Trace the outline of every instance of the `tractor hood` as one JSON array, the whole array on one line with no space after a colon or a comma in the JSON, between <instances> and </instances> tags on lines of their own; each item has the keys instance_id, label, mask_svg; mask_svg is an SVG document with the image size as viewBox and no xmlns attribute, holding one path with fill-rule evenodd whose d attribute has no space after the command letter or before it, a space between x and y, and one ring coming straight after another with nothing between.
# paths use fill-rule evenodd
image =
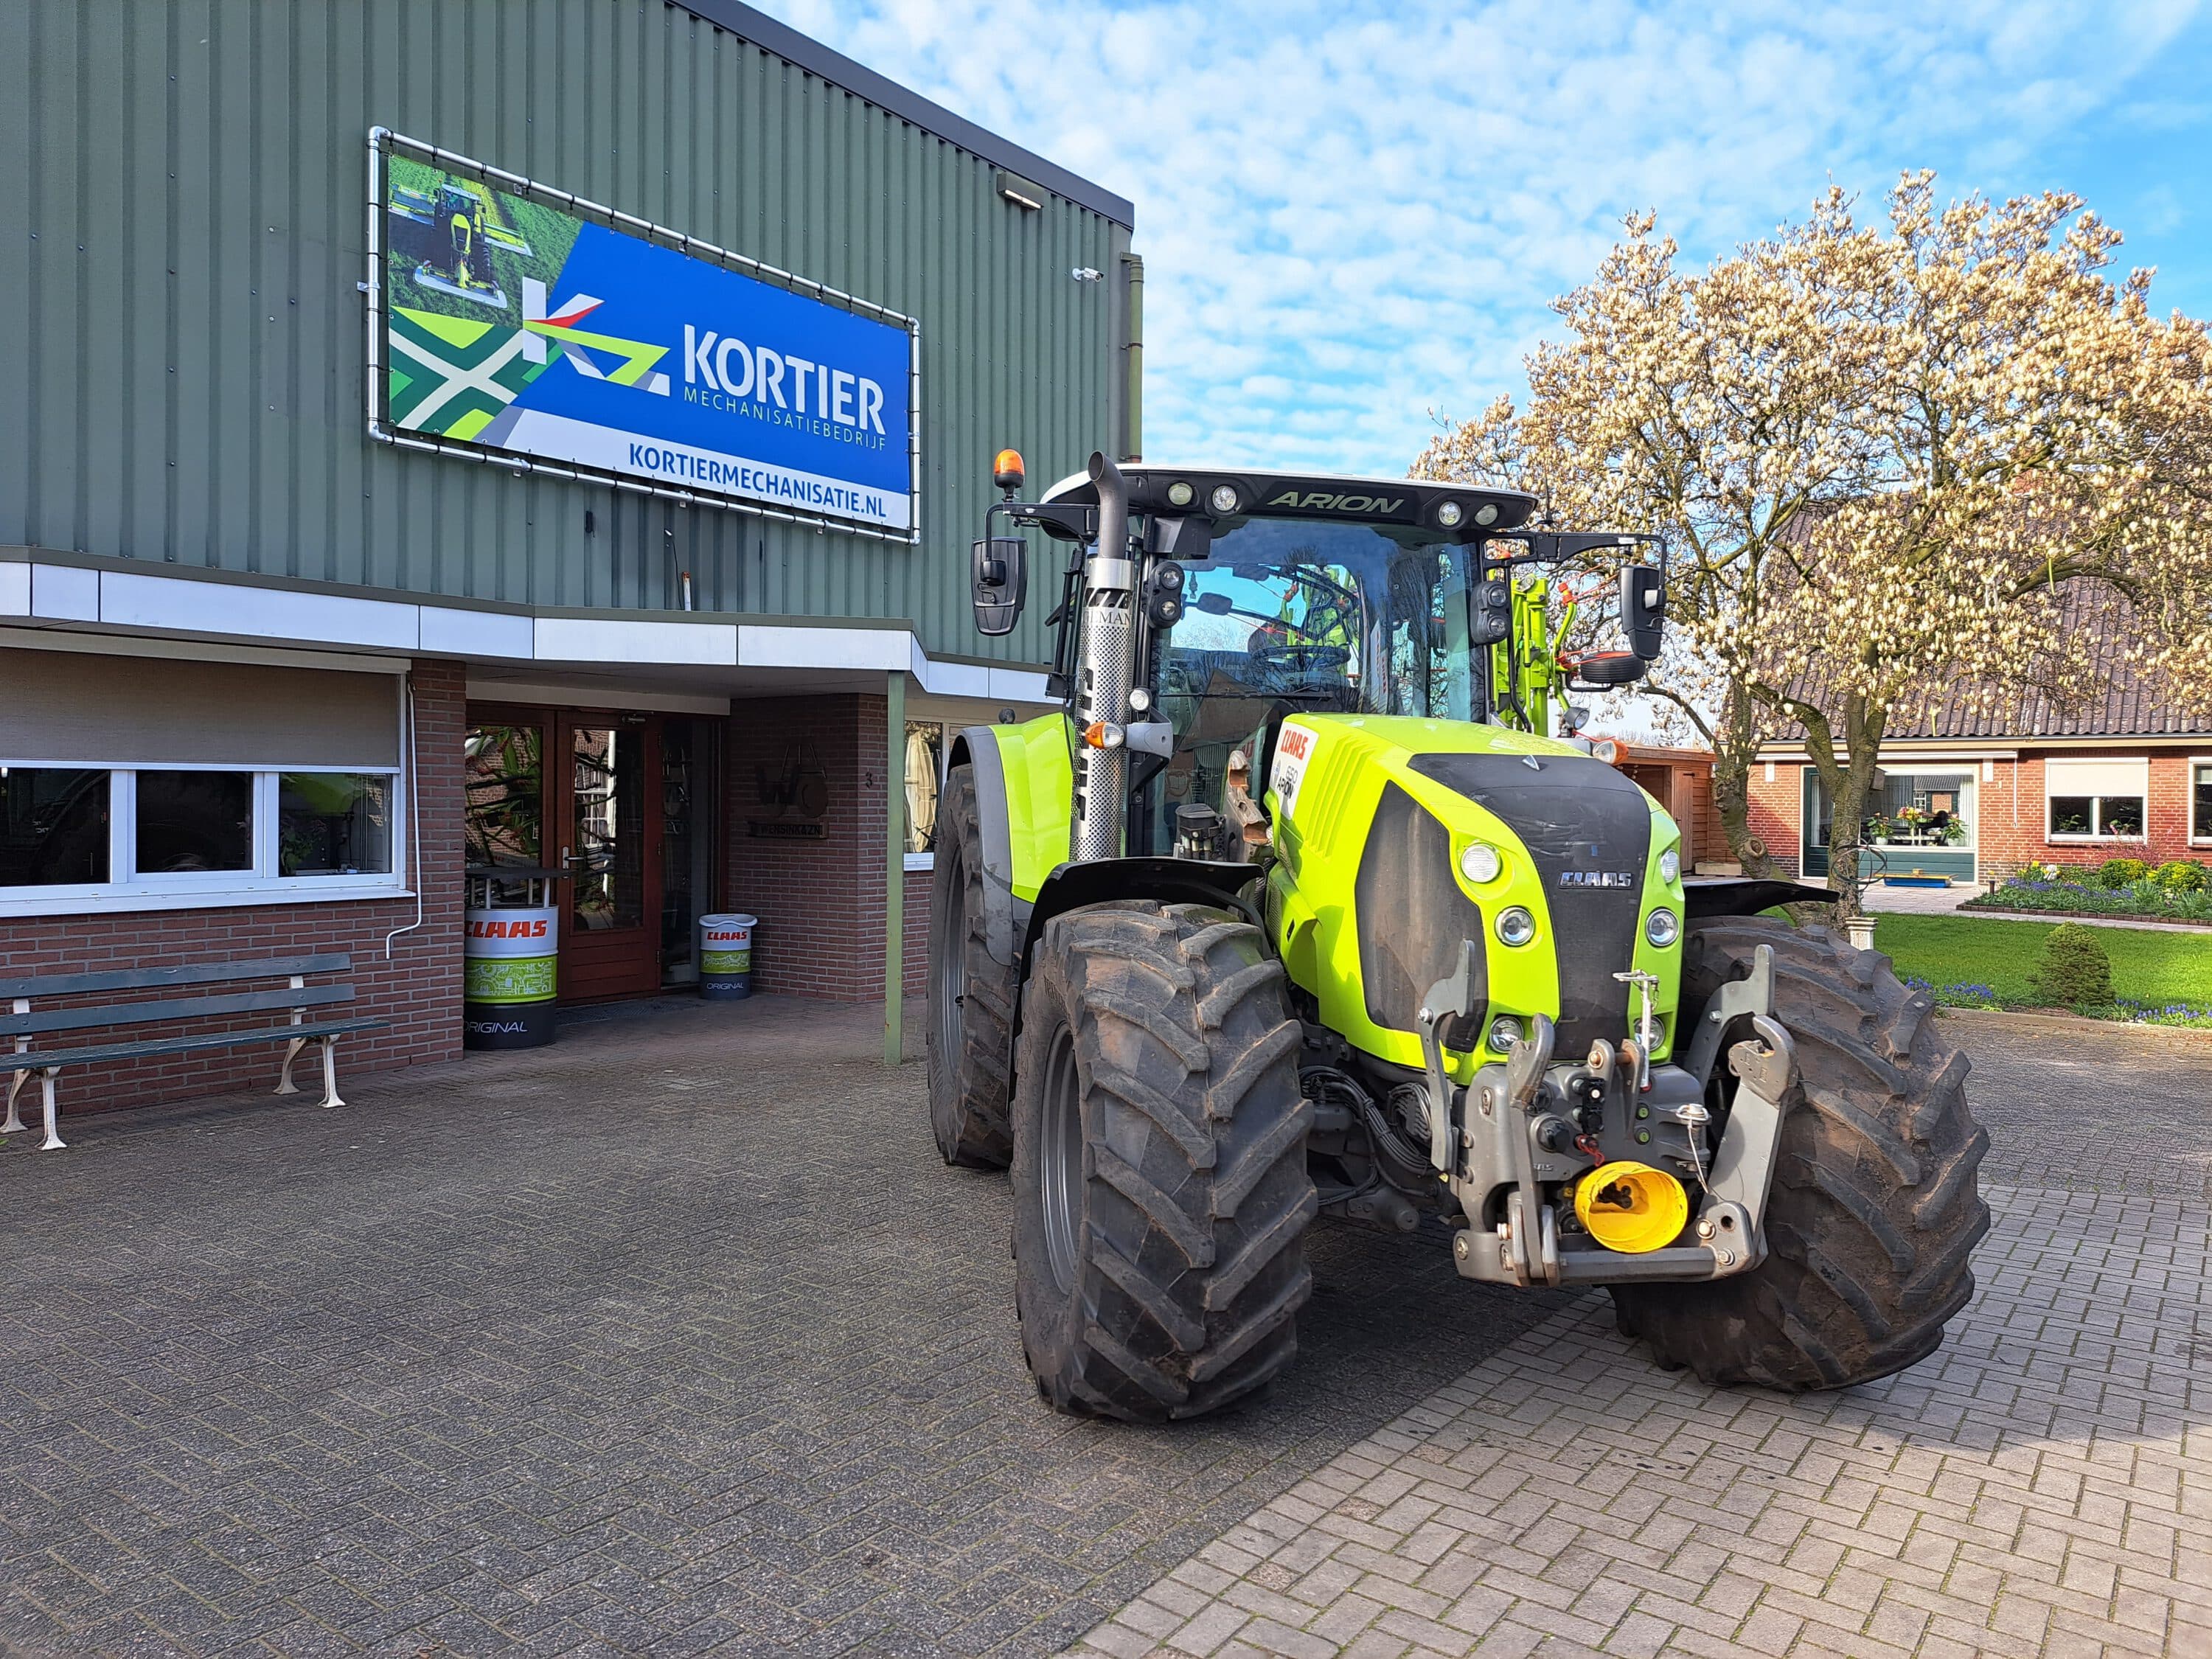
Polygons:
<instances>
[{"instance_id":1,"label":"tractor hood","mask_svg":"<svg viewBox=\"0 0 2212 1659\"><path fill-rule=\"evenodd\" d=\"M1271 874L1271 902L1281 906L1284 955L1292 979L1322 1001L1322 1020L1377 1057L1410 1066L1420 1063L1416 1016L1430 988L1455 971L1466 939L1481 942L1483 1009L1446 1034L1447 1048L1473 1064L1503 1054L1486 1035L1498 1016L1547 1014L1559 1026L1556 1052L1565 1060L1632 1035L1641 1008L1626 973L1651 973L1662 1034L1669 1034L1676 996L1684 890L1665 878L1660 855L1680 846L1674 822L1626 775L1571 744L1492 726L1412 718L1311 715L1285 721L1272 756L1267 793L1279 861Z\"/></svg>"}]
</instances>

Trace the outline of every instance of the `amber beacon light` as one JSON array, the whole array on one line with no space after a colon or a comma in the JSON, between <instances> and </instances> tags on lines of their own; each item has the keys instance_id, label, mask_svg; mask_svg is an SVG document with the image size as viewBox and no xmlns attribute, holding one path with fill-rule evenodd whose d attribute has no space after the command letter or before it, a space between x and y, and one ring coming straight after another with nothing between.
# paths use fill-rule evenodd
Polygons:
<instances>
[{"instance_id":1,"label":"amber beacon light","mask_svg":"<svg viewBox=\"0 0 2212 1659\"><path fill-rule=\"evenodd\" d=\"M1008 448L999 451L994 458L993 475L994 484L1010 495L1022 488L1025 477L1025 468L1023 458L1018 450Z\"/></svg>"}]
</instances>

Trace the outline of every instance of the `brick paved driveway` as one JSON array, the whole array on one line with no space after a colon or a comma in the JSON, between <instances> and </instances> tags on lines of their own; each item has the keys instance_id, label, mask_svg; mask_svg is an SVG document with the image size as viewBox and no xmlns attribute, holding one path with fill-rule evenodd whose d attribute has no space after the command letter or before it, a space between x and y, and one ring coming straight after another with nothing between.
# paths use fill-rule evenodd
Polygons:
<instances>
[{"instance_id":1,"label":"brick paved driveway","mask_svg":"<svg viewBox=\"0 0 2212 1659\"><path fill-rule=\"evenodd\" d=\"M1326 1491L1363 1527L1407 1500L1355 1492L1402 1455L1466 1472L1536 1408L1593 1413L1578 1462L1473 1476L1468 1490L1522 1480L1482 1520L1520 1527L1515 1590L1467 1578L1449 1606L1495 1608L1495 1632L1567 1640L1576 1608L1620 1604L1605 1650L1649 1650L1660 1598L1630 1606L1601 1547L1528 1516L1577 1482L1604 1492L1617 1519L1656 1474L1719 1501L1696 1536L1634 1535L1639 1571L1705 1571L1721 1601L1669 1626L1680 1652L1761 1650L1707 1628L1750 1583L1792 1618L1787 1595L1848 1607L1870 1592L1849 1548L1881 1553L1899 1468L1951 1504L1966 1477L2026 1514L2009 1534L2046 1585L2097 1562L2115 1535L2198 1574L2211 1480L2163 1390L2191 1361L2194 1288L2184 1255L2145 1268L2137 1246L2058 1264L2083 1281L2051 1309L2051 1260L2026 1256L1984 1281L2016 1286L2002 1314L1882 1395L1793 1406L1658 1376L1571 1299L1480 1291L1452 1278L1436 1241L1323 1231L1302 1362L1279 1392L1248 1412L1164 1432L1073 1423L1045 1413L1030 1390L1012 1326L1004 1184L944 1170L927 1146L919 1068L883 1072L866 1014L769 1000L623 1010L571 1029L558 1048L355 1082L343 1113L258 1098L75 1123L68 1155L0 1151L0 1194L13 1247L0 1307L0 1647L30 1651L637 1651L1047 1654L1164 1577L1209 1607L1222 1644L1255 1634L1223 1567L1267 1590L1317 1590L1356 1559L1251 1560L1255 1534L1284 1492ZM2013 1027L1966 1024L2001 1168L2056 1167L2115 1193L2161 1188L2204 1146L2185 1103L2212 1099L2212 1048L2103 1032L2042 1054ZM1467 1574L1468 1549L1434 1556L1441 1505L1384 1575ZM2138 1631L2161 1592L2118 1571L2104 1606ZM1786 1547L1771 1536L1817 1479L1831 1490ZM2146 1363L2109 1380L2095 1345L2114 1341ZM1999 1243L2049 1231L2027 1198ZM2150 1122L2133 1155L2113 1155L2111 1124ZM1759 1498L1756 1550L1729 1530ZM1350 1581L1311 1617L1368 1597Z\"/></svg>"},{"instance_id":2,"label":"brick paved driveway","mask_svg":"<svg viewBox=\"0 0 2212 1659\"><path fill-rule=\"evenodd\" d=\"M69 1123L70 1152L0 1152L0 1202L10 1244L0 1304L0 1644L42 1650L498 1650L945 1653L1044 1653L1071 1639L1206 1541L1558 1306L1461 1287L1441 1245L1332 1230L1315 1241L1318 1288L1293 1380L1253 1410L1169 1432L1056 1419L1035 1399L1013 1330L1004 1180L945 1170L928 1142L920 1066L885 1073L868 1013L768 1000L624 1011L569 1030L556 1048L351 1081L342 1112L262 1098Z\"/></svg>"},{"instance_id":3,"label":"brick paved driveway","mask_svg":"<svg viewBox=\"0 0 2212 1659\"><path fill-rule=\"evenodd\" d=\"M1977 1257L1978 1297L1931 1360L1866 1389L1806 1397L1710 1388L1658 1368L1615 1332L1606 1297L1583 1297L1200 1551L1079 1644L1078 1656L1419 1659L1620 1655L1639 1659L1918 1659L2212 1656L2212 1218L2203 1201L2212 1151L2212 1042L2189 1036L1979 1016L1951 1028L1976 1060L1972 1097L1992 1138L1989 1188L1996 1226Z\"/></svg>"}]
</instances>

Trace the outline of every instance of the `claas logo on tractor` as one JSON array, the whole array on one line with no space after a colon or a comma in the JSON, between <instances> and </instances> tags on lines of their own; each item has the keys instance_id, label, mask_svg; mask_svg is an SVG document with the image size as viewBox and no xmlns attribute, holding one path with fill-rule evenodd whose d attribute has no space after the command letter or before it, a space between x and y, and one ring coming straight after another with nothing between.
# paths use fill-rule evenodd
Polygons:
<instances>
[{"instance_id":1,"label":"claas logo on tractor","mask_svg":"<svg viewBox=\"0 0 2212 1659\"><path fill-rule=\"evenodd\" d=\"M1823 926L1790 927L1759 913L1833 896L1786 879L1696 877L1681 829L1580 726L1566 694L1632 684L1662 650L1668 556L1650 532L1531 530L1529 496L1477 486L1108 459L1024 499L1027 469L1006 450L972 571L978 629L1005 635L1023 612L1030 531L1047 537L1051 713L961 732L943 786L932 881L929 1113L947 1162L1011 1171L1018 1327L1040 1394L1059 1410L1151 1422L1203 1414L1253 1394L1291 1361L1314 1225L1431 1231L1462 1279L1512 1287L1602 1285L1660 1358L1717 1383L1833 1389L1891 1373L1930 1353L1969 1291L1968 1255L1988 1222L1972 1175L1982 1149L1952 1049L1888 967ZM1869 1158L1869 1136L1912 1158ZM1775 1181L1786 1128L1793 1172Z\"/></svg>"}]
</instances>

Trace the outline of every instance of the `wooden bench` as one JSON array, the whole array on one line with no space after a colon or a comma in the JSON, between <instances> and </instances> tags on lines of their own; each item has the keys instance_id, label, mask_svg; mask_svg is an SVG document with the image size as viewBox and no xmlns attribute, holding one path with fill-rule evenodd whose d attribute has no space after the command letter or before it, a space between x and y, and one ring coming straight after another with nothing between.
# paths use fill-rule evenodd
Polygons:
<instances>
[{"instance_id":1,"label":"wooden bench","mask_svg":"<svg viewBox=\"0 0 2212 1659\"><path fill-rule=\"evenodd\" d=\"M335 1079L334 1044L341 1034L385 1028L390 1022L372 1018L307 1019L309 1009L333 1009L355 1000L351 984L306 985L307 976L347 971L351 963L348 953L329 953L258 961L193 963L171 967L0 979L0 996L13 1010L0 1017L0 1036L14 1037L13 1071L1 1133L20 1132L17 1095L31 1075L40 1078L46 1151L64 1147L57 1130L56 1079L61 1069L149 1056L282 1042L286 1045L276 1094L296 1093L290 1073L298 1054L311 1042L320 1047L326 1109L341 1105ZM182 1022L280 1010L289 1012L287 1024L64 1048L37 1047L33 1040L62 1033ZM260 990L228 990L211 994L59 1008L33 1008L34 1002L118 992L240 985L283 979L284 985Z\"/></svg>"}]
</instances>

